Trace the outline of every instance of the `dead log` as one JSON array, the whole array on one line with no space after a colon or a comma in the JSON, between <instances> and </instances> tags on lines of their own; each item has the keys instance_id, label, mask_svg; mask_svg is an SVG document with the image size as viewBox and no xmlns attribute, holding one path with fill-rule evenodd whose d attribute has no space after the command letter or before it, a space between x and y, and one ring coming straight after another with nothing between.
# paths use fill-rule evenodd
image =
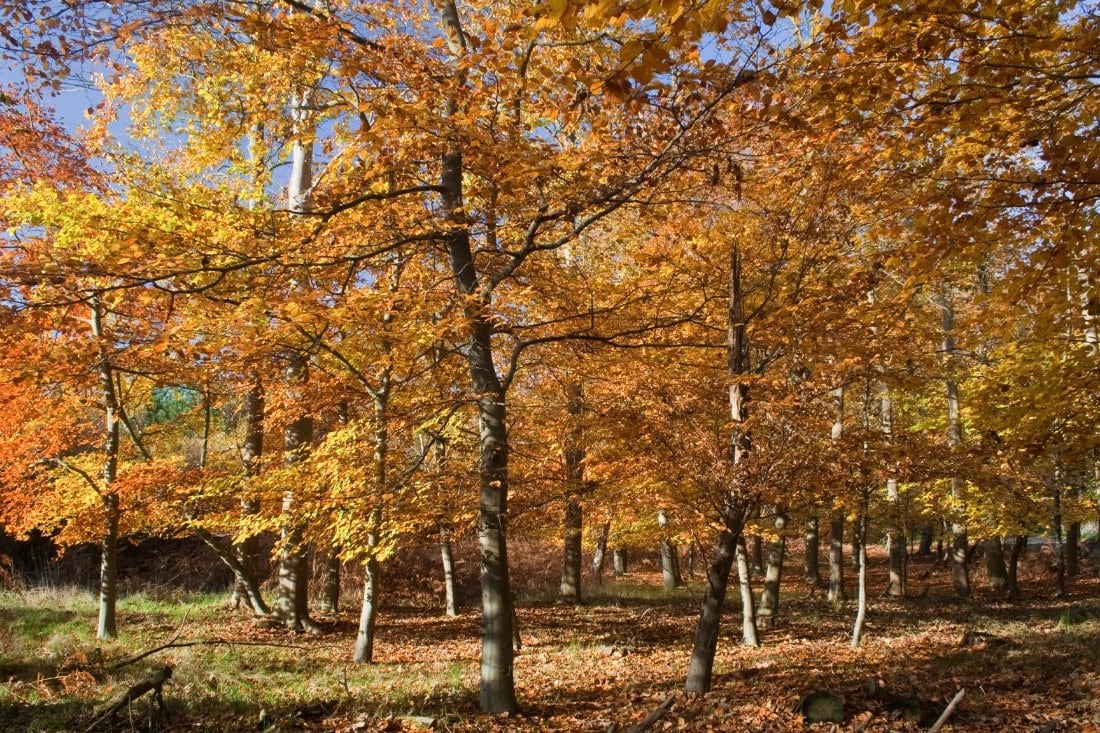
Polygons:
<instances>
[{"instance_id":1,"label":"dead log","mask_svg":"<svg viewBox=\"0 0 1100 733\"><path fill-rule=\"evenodd\" d=\"M117 713L148 692L152 691L159 710L163 715L164 707L162 692L162 686L171 678L173 671L172 667L167 665L160 668L128 688L94 711L92 724L85 730L89 733L97 729Z\"/></svg>"}]
</instances>

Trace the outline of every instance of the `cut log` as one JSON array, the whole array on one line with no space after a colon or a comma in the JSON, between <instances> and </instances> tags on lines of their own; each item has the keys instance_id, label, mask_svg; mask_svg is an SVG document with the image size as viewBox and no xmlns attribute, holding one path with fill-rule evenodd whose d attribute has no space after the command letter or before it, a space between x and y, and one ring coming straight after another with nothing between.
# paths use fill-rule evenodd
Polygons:
<instances>
[{"instance_id":1,"label":"cut log","mask_svg":"<svg viewBox=\"0 0 1100 733\"><path fill-rule=\"evenodd\" d=\"M162 694L162 686L171 678L173 671L172 667L166 665L131 686L94 711L92 724L85 730L89 732L98 729L107 721L117 713L148 692L153 691L158 707L162 714L164 710Z\"/></svg>"}]
</instances>

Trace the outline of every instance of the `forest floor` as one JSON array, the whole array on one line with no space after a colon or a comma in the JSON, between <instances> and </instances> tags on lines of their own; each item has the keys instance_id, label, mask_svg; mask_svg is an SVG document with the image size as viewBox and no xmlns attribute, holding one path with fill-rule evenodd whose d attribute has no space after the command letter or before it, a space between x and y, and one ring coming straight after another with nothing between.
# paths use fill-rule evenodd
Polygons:
<instances>
[{"instance_id":1,"label":"forest floor","mask_svg":"<svg viewBox=\"0 0 1100 733\"><path fill-rule=\"evenodd\" d=\"M129 595L120 602L120 640L101 644L94 639L94 600L89 593L60 590L27 589L0 593L0 730L323 731L370 732L431 729L446 731L626 731L673 695L671 703L650 731L925 731L961 688L967 691L943 731L1100 731L1100 581L1095 563L1084 565L1067 598L1054 601L1050 573L1041 561L1020 569L1025 596L1017 601L998 600L979 588L974 599L963 604L950 599L950 569L929 563L911 564L910 598L894 601L883 596L882 558L873 558L865 641L858 650L848 647L855 603L831 604L789 568L778 627L764 634L761 649L741 647L737 608L729 608L716 662L713 691L702 699L680 694L698 611L701 577L672 593L662 591L657 573L642 571L592 588L583 607L521 595L518 613L524 642L516 660L515 677L522 715L488 716L476 711L480 618L472 609L450 619L423 604L382 608L373 666L351 665L357 611L317 616L327 632L319 636L298 635L257 625L227 607L224 597L148 592ZM120 691L166 663L175 672L163 690L163 715L148 694L108 722L96 722L91 711ZM798 708L803 697L819 690L844 698L845 722L805 724ZM119 662L170 641L176 645L119 668Z\"/></svg>"}]
</instances>

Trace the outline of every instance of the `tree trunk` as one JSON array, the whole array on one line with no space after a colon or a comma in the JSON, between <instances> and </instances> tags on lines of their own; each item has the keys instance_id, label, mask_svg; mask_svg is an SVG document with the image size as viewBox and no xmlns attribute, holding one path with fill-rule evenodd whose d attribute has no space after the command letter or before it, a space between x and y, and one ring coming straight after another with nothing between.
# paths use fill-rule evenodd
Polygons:
<instances>
[{"instance_id":1,"label":"tree trunk","mask_svg":"<svg viewBox=\"0 0 1100 733\"><path fill-rule=\"evenodd\" d=\"M564 547L563 566L559 592L559 596L562 601L577 604L581 603L581 578L582 556L581 548L583 515L580 503L575 499L571 499L566 503L564 523Z\"/></svg>"},{"instance_id":2,"label":"tree trunk","mask_svg":"<svg viewBox=\"0 0 1100 733\"><path fill-rule=\"evenodd\" d=\"M1053 518L1052 529L1056 543L1056 566L1055 585L1056 597L1063 598L1067 595L1066 576L1066 549L1063 534L1063 524L1061 502L1061 489L1056 485L1053 494ZM1056 474L1055 481L1057 485L1060 477Z\"/></svg>"},{"instance_id":3,"label":"tree trunk","mask_svg":"<svg viewBox=\"0 0 1100 733\"><path fill-rule=\"evenodd\" d=\"M583 511L578 497L584 487L584 468L585 450L583 442L583 427L581 422L584 412L583 394L580 382L570 382L566 387L567 409L572 423L565 439L565 465L567 488L567 500L564 520L563 565L559 591L561 600L578 605L581 601Z\"/></svg>"},{"instance_id":4,"label":"tree trunk","mask_svg":"<svg viewBox=\"0 0 1100 733\"><path fill-rule=\"evenodd\" d=\"M321 603L322 610L327 613L338 613L341 588L341 561L338 549L333 549L329 554L326 560L325 571L325 578Z\"/></svg>"},{"instance_id":5,"label":"tree trunk","mask_svg":"<svg viewBox=\"0 0 1100 733\"><path fill-rule=\"evenodd\" d=\"M254 614L267 616L270 611L260 592L259 571L261 561L260 538L252 533L236 545L235 556L237 568L234 569L235 581L233 601L236 608L243 599ZM245 434L241 452L241 459L244 467L246 490L253 479L260 475L263 450L264 420L264 398L262 381L259 376L254 374L244 400L245 424ZM246 496L240 500L240 512L242 517L257 514L260 509L259 500L253 496Z\"/></svg>"},{"instance_id":6,"label":"tree trunk","mask_svg":"<svg viewBox=\"0 0 1100 733\"><path fill-rule=\"evenodd\" d=\"M964 443L960 413L960 403L957 383L952 373L955 349L953 305L949 294L945 294L941 304L943 337L942 348L947 376L945 381L948 419L947 433L948 445L955 451ZM971 594L967 553L968 544L966 526L962 519L956 516L951 522L952 545L951 554L953 573L953 584L956 597L962 600L968 599ZM962 485L958 477L952 477L950 483L950 494L953 501L958 503L962 498Z\"/></svg>"},{"instance_id":7,"label":"tree trunk","mask_svg":"<svg viewBox=\"0 0 1100 733\"><path fill-rule=\"evenodd\" d=\"M444 577L445 599L445 614L450 617L457 616L456 603L455 575L451 541L448 530L441 525L440 530L440 541L442 565Z\"/></svg>"},{"instance_id":8,"label":"tree trunk","mask_svg":"<svg viewBox=\"0 0 1100 733\"><path fill-rule=\"evenodd\" d=\"M627 550L624 548L615 548L612 553L613 567L613 576L620 577L628 573L628 561Z\"/></svg>"},{"instance_id":9,"label":"tree trunk","mask_svg":"<svg viewBox=\"0 0 1100 733\"><path fill-rule=\"evenodd\" d=\"M751 537L750 551L751 565L751 572L757 575L763 575L765 570L763 547L763 540L758 534Z\"/></svg>"},{"instance_id":10,"label":"tree trunk","mask_svg":"<svg viewBox=\"0 0 1100 733\"><path fill-rule=\"evenodd\" d=\"M715 558L709 570L684 691L690 694L705 694L711 687L714 659L717 648L721 616L728 584L729 573L740 542L746 516L746 500L732 492L725 498L722 514L723 528ZM740 251L736 243L730 248L730 271L727 328L727 372L729 377L728 396L732 425L729 447L729 459L735 472L751 447L751 441L742 428L747 416L748 387L741 378L749 369L741 275Z\"/></svg>"},{"instance_id":11,"label":"tree trunk","mask_svg":"<svg viewBox=\"0 0 1100 733\"><path fill-rule=\"evenodd\" d=\"M274 613L289 630L316 633L321 631L308 616L308 548L304 541L302 525L296 516L298 510L294 491L288 488L283 495L282 513L284 525L280 558L278 590ZM296 418L284 431L284 461L289 466L306 459L313 436L313 420L309 415ZM288 382L301 384L309 377L305 354L295 354L287 371Z\"/></svg>"},{"instance_id":12,"label":"tree trunk","mask_svg":"<svg viewBox=\"0 0 1100 733\"><path fill-rule=\"evenodd\" d=\"M925 524L920 527L920 541L917 554L922 557L931 557L933 553L933 546L935 530L933 525L929 524Z\"/></svg>"},{"instance_id":13,"label":"tree trunk","mask_svg":"<svg viewBox=\"0 0 1100 733\"><path fill-rule=\"evenodd\" d=\"M117 593L118 539L120 511L118 493L110 492L103 497L105 525L101 549L101 562L99 608L97 639L114 639L117 635L116 615Z\"/></svg>"},{"instance_id":14,"label":"tree trunk","mask_svg":"<svg viewBox=\"0 0 1100 733\"><path fill-rule=\"evenodd\" d=\"M599 584L601 582L603 569L607 552L609 534L611 525L610 521L606 521L600 529L592 562L593 575L595 583Z\"/></svg>"},{"instance_id":15,"label":"tree trunk","mask_svg":"<svg viewBox=\"0 0 1100 733\"><path fill-rule=\"evenodd\" d=\"M866 581L866 568L867 564L866 555L866 509L861 514L857 526L857 535L859 535L859 553L857 557L859 566L858 581L857 612L851 639L851 648L858 648L861 642L867 606Z\"/></svg>"},{"instance_id":16,"label":"tree trunk","mask_svg":"<svg viewBox=\"0 0 1100 733\"><path fill-rule=\"evenodd\" d=\"M805 542L804 559L804 572L807 582L815 589L821 588L825 585L820 573L819 548L820 544L819 521L817 515L806 520L804 538Z\"/></svg>"},{"instance_id":17,"label":"tree trunk","mask_svg":"<svg viewBox=\"0 0 1100 733\"><path fill-rule=\"evenodd\" d=\"M704 694L710 690L714 660L717 648L722 610L727 589L729 576L740 537L743 515L741 511L731 507L726 510L725 527L720 536L716 556L708 571L707 586L705 590L684 689L688 694Z\"/></svg>"},{"instance_id":18,"label":"tree trunk","mask_svg":"<svg viewBox=\"0 0 1100 733\"><path fill-rule=\"evenodd\" d=\"M120 406L114 384L114 375L105 338L102 303L97 293L92 299L92 331L97 343L98 355L97 370L105 418L104 459L102 475L103 487L100 496L104 514L104 528L101 544L100 592L97 639L114 639L117 635L116 612L117 594L118 539L120 515L120 499L113 486L117 477L118 461L120 446Z\"/></svg>"},{"instance_id":19,"label":"tree trunk","mask_svg":"<svg viewBox=\"0 0 1100 733\"><path fill-rule=\"evenodd\" d=\"M1000 536L993 536L985 539L985 559L990 588L997 594L1004 593L1008 587L1008 578L1002 546L1002 541Z\"/></svg>"},{"instance_id":20,"label":"tree trunk","mask_svg":"<svg viewBox=\"0 0 1100 733\"><path fill-rule=\"evenodd\" d=\"M843 556L845 521L843 513L839 511L834 511L830 524L829 583L828 600L832 602L843 602L846 598L844 586L844 563Z\"/></svg>"},{"instance_id":21,"label":"tree trunk","mask_svg":"<svg viewBox=\"0 0 1100 733\"><path fill-rule=\"evenodd\" d=\"M1028 540L1027 535L1017 535L1014 540L1014 544L1009 559L1007 571L1007 590L1009 595L1013 598L1018 598L1020 595L1020 589L1018 583L1018 565L1019 559L1026 547Z\"/></svg>"},{"instance_id":22,"label":"tree trunk","mask_svg":"<svg viewBox=\"0 0 1100 733\"><path fill-rule=\"evenodd\" d=\"M779 606L779 596L783 562L785 553L785 537L780 535L777 539L768 543L767 564L765 569L763 589L759 606L756 611L757 621L761 629L766 630L774 628L778 614ZM781 522L777 518L777 527L781 526Z\"/></svg>"},{"instance_id":23,"label":"tree trunk","mask_svg":"<svg viewBox=\"0 0 1100 733\"><path fill-rule=\"evenodd\" d=\"M680 575L678 565L678 549L674 543L667 539L662 539L660 545L660 553L662 569L663 584L666 591L672 590L683 585Z\"/></svg>"},{"instance_id":24,"label":"tree trunk","mask_svg":"<svg viewBox=\"0 0 1100 733\"><path fill-rule=\"evenodd\" d=\"M380 570L377 558L372 552L364 564L365 577L362 603L353 661L358 664L369 664L373 662L373 651L377 612L378 584Z\"/></svg>"},{"instance_id":25,"label":"tree trunk","mask_svg":"<svg viewBox=\"0 0 1100 733\"><path fill-rule=\"evenodd\" d=\"M742 610L742 645L759 648L760 644L757 628L755 609L755 601L751 583L751 572L749 568L747 552L743 535L738 542L736 550L736 555Z\"/></svg>"},{"instance_id":26,"label":"tree trunk","mask_svg":"<svg viewBox=\"0 0 1100 733\"><path fill-rule=\"evenodd\" d=\"M908 554L905 542L905 524L902 511L898 481L893 475L886 480L886 491L888 519L887 540L889 563L889 576L887 588L887 594L892 597L904 597L906 593L907 569ZM880 400L880 409L882 432L887 442L892 442L894 434L892 400L889 390L884 387Z\"/></svg>"}]
</instances>

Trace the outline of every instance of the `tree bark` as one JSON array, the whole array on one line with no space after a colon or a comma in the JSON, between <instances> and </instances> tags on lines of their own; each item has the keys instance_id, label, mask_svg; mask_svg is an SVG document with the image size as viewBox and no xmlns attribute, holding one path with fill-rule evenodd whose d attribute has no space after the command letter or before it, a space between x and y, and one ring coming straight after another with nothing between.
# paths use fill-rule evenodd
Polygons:
<instances>
[{"instance_id":1,"label":"tree bark","mask_svg":"<svg viewBox=\"0 0 1100 733\"><path fill-rule=\"evenodd\" d=\"M1020 595L1020 590L1018 582L1018 562L1028 542L1028 535L1017 535L1014 539L1014 544L1009 558L1007 572L1007 591L1011 598L1018 598Z\"/></svg>"},{"instance_id":2,"label":"tree bark","mask_svg":"<svg viewBox=\"0 0 1100 733\"><path fill-rule=\"evenodd\" d=\"M662 569L663 584L666 591L673 590L683 585L682 578L679 571L678 554L678 548L674 543L667 539L662 539L660 543L660 553Z\"/></svg>"},{"instance_id":3,"label":"tree bark","mask_svg":"<svg viewBox=\"0 0 1100 733\"><path fill-rule=\"evenodd\" d=\"M763 547L763 539L758 535L753 535L749 546L751 563L750 569L752 573L762 576L765 571L765 567Z\"/></svg>"},{"instance_id":4,"label":"tree bark","mask_svg":"<svg viewBox=\"0 0 1100 733\"><path fill-rule=\"evenodd\" d=\"M322 610L327 613L335 613L339 612L341 585L341 561L338 548L333 548L326 559L324 584L321 603Z\"/></svg>"},{"instance_id":5,"label":"tree bark","mask_svg":"<svg viewBox=\"0 0 1100 733\"><path fill-rule=\"evenodd\" d=\"M583 431L581 421L584 411L582 387L579 382L572 382L566 386L567 408L572 424L565 439L565 465L567 488L567 497L564 520L563 564L559 593L561 601L579 604L581 599L583 511L578 496L583 490L585 449L583 443Z\"/></svg>"},{"instance_id":6,"label":"tree bark","mask_svg":"<svg viewBox=\"0 0 1100 733\"><path fill-rule=\"evenodd\" d=\"M246 492L251 490L247 486L260 474L263 451L264 421L264 396L262 382L258 374L254 374L245 397L244 407L245 415L245 434L241 452L241 459L244 467ZM233 596L234 606L239 607L240 600L244 600L254 614L267 616L271 612L260 592L259 569L261 561L260 538L256 535L249 535L236 545L235 587ZM250 495L242 498L240 504L240 512L242 516L256 515L260 509L259 499Z\"/></svg>"},{"instance_id":7,"label":"tree bark","mask_svg":"<svg viewBox=\"0 0 1100 733\"><path fill-rule=\"evenodd\" d=\"M766 630L774 628L779 610L779 597L783 563L785 554L785 538L781 533L778 538L768 543L767 560L764 576L764 583L759 606L756 610L757 623L761 629ZM781 515L776 518L776 528L782 532L785 521Z\"/></svg>"},{"instance_id":8,"label":"tree bark","mask_svg":"<svg viewBox=\"0 0 1100 733\"><path fill-rule=\"evenodd\" d=\"M986 539L984 544L986 568L991 590L998 594L1004 593L1008 587L1008 578L1002 546L1001 536L993 536Z\"/></svg>"},{"instance_id":9,"label":"tree bark","mask_svg":"<svg viewBox=\"0 0 1100 733\"><path fill-rule=\"evenodd\" d=\"M120 408L114 384L114 375L105 338L103 306L97 293L92 299L92 331L96 341L98 353L97 373L104 406L105 434L103 451L104 459L102 474L103 486L100 496L104 514L104 526L101 545L100 588L97 639L114 639L117 635L116 610L117 600L118 539L120 515L120 499L113 487L117 477L118 461L120 446Z\"/></svg>"},{"instance_id":10,"label":"tree bark","mask_svg":"<svg viewBox=\"0 0 1100 733\"><path fill-rule=\"evenodd\" d=\"M804 575L811 587L815 589L821 588L825 585L821 576L819 552L820 541L819 520L816 515L806 520L804 536L805 543L804 556Z\"/></svg>"},{"instance_id":11,"label":"tree bark","mask_svg":"<svg viewBox=\"0 0 1100 733\"><path fill-rule=\"evenodd\" d=\"M945 379L948 417L947 435L948 443L952 450L958 449L963 443L959 396L957 383L952 373L952 367L955 349L954 328L954 312L950 294L945 294L941 303L943 338L942 349L944 356L946 375ZM971 594L967 553L968 544L966 526L962 519L955 515L951 522L952 545L951 554L953 573L953 586L956 597L962 600L968 599ZM958 502L962 500L962 485L957 476L950 479L950 494L953 501Z\"/></svg>"},{"instance_id":12,"label":"tree bark","mask_svg":"<svg viewBox=\"0 0 1100 733\"><path fill-rule=\"evenodd\" d=\"M378 586L380 570L379 563L376 556L371 552L364 565L364 586L358 630L354 652L353 661L358 664L369 664L373 662L373 657L377 612Z\"/></svg>"},{"instance_id":13,"label":"tree bark","mask_svg":"<svg viewBox=\"0 0 1100 733\"><path fill-rule=\"evenodd\" d=\"M615 548L612 553L613 567L613 573L615 577L620 577L628 573L628 557L626 548Z\"/></svg>"},{"instance_id":14,"label":"tree bark","mask_svg":"<svg viewBox=\"0 0 1100 733\"><path fill-rule=\"evenodd\" d=\"M920 527L920 541L917 553L920 557L931 557L933 553L933 546L935 530L933 525L929 524L925 524Z\"/></svg>"},{"instance_id":15,"label":"tree bark","mask_svg":"<svg viewBox=\"0 0 1100 733\"><path fill-rule=\"evenodd\" d=\"M830 524L829 583L828 600L834 602L843 602L846 598L844 586L844 561L843 556L845 521L842 511L834 511Z\"/></svg>"},{"instance_id":16,"label":"tree bark","mask_svg":"<svg viewBox=\"0 0 1100 733\"><path fill-rule=\"evenodd\" d=\"M449 617L457 616L455 574L450 534L448 529L440 525L440 540L441 556L444 579L445 599L445 614Z\"/></svg>"},{"instance_id":17,"label":"tree bark","mask_svg":"<svg viewBox=\"0 0 1100 733\"><path fill-rule=\"evenodd\" d=\"M710 690L714 660L717 648L722 610L728 585L728 579L739 541L744 514L738 509L731 507L726 509L725 528L720 536L716 556L708 571L707 586L705 590L684 689L688 694L704 694Z\"/></svg>"},{"instance_id":18,"label":"tree bark","mask_svg":"<svg viewBox=\"0 0 1100 733\"><path fill-rule=\"evenodd\" d=\"M493 359L490 293L482 290L473 254L463 200L463 156L459 144L451 139L441 159L441 184L444 213L448 228L444 237L457 287L464 299L464 312L469 330L463 351L467 361L479 424L479 505L478 528L481 568L482 634L480 672L480 706L483 712L494 713L518 711L514 685L513 610L509 575L506 536L507 501L509 484L506 396ZM454 0L442 0L440 8L443 31L459 79L458 61L466 52L466 42ZM444 101L443 118L451 118L458 112L457 100L452 96Z\"/></svg>"},{"instance_id":19,"label":"tree bark","mask_svg":"<svg viewBox=\"0 0 1100 733\"><path fill-rule=\"evenodd\" d=\"M610 521L605 521L601 527L598 535L595 552L593 557L592 564L593 575L595 583L599 584L602 579L602 574L607 552L609 534L611 525Z\"/></svg>"},{"instance_id":20,"label":"tree bark","mask_svg":"<svg viewBox=\"0 0 1100 733\"><path fill-rule=\"evenodd\" d=\"M736 559L738 572L742 611L742 642L743 646L760 647L759 636L756 623L755 602L751 584L751 572L749 568L746 546L743 535L738 542L736 550Z\"/></svg>"},{"instance_id":21,"label":"tree bark","mask_svg":"<svg viewBox=\"0 0 1100 733\"><path fill-rule=\"evenodd\" d=\"M736 555L746 516L747 500L732 489L725 499L722 511L723 528L715 558L709 569L684 690L690 694L704 694L710 689L723 607L728 585L729 572ZM737 470L751 448L751 441L742 427L747 417L748 387L741 378L749 369L742 286L740 251L736 242L730 249L729 295L727 326L727 372L729 377L728 396L732 426L729 447L729 460L733 481L739 480Z\"/></svg>"},{"instance_id":22,"label":"tree bark","mask_svg":"<svg viewBox=\"0 0 1100 733\"><path fill-rule=\"evenodd\" d=\"M859 537L859 549L857 557L859 564L857 594L857 612L852 634L850 646L854 649L859 647L862 638L867 606L866 581L866 568L867 564L866 557L866 497L864 501L865 506L859 517L856 533Z\"/></svg>"}]
</instances>

